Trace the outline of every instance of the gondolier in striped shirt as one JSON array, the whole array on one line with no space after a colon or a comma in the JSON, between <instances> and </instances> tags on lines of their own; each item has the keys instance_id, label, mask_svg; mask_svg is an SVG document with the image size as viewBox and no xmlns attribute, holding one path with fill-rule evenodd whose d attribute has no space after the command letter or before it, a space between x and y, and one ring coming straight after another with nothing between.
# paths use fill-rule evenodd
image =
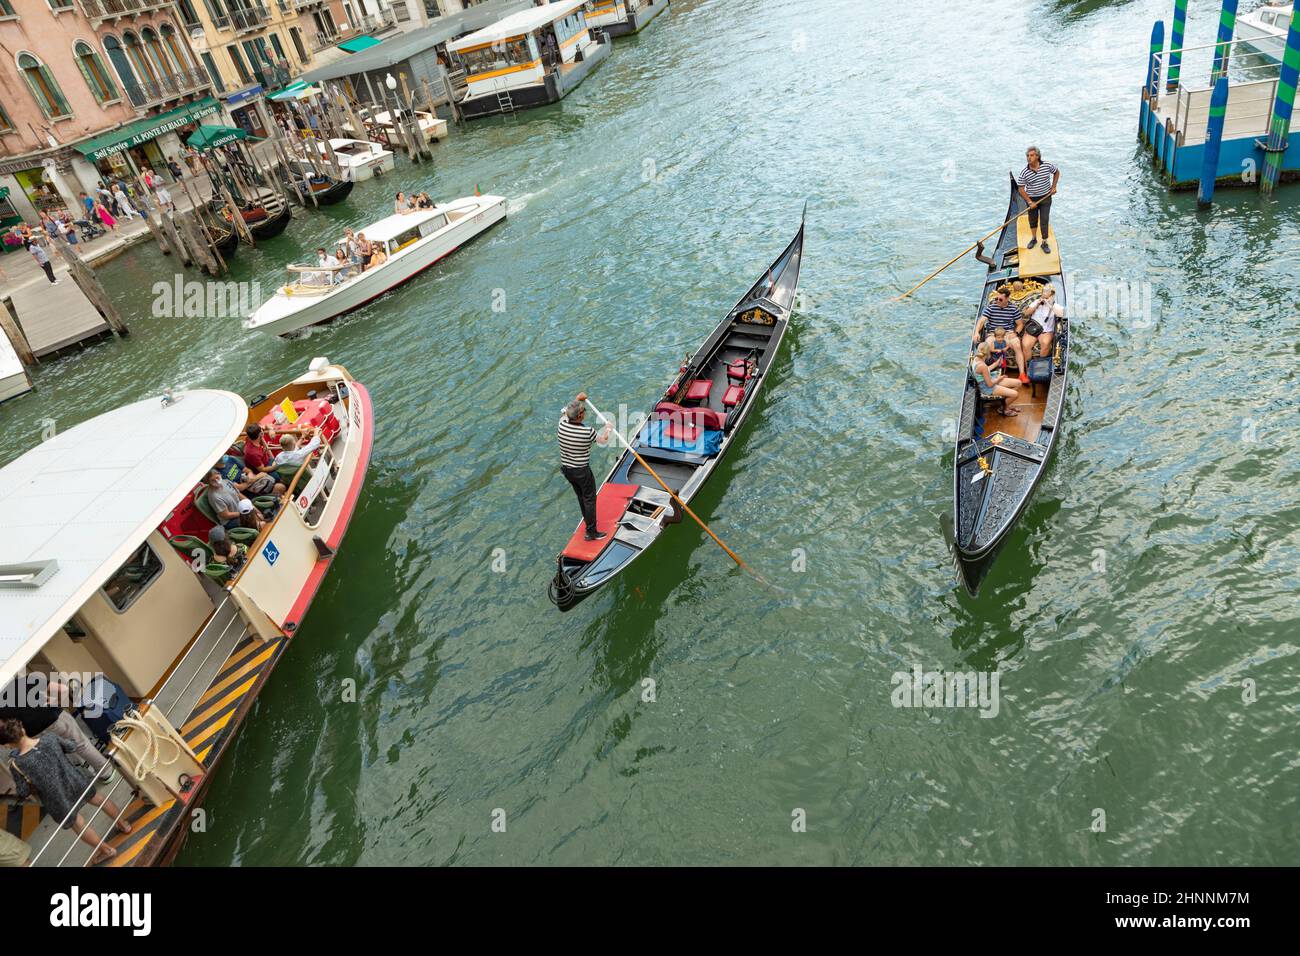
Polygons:
<instances>
[{"instance_id":1,"label":"gondolier in striped shirt","mask_svg":"<svg viewBox=\"0 0 1300 956\"><path fill-rule=\"evenodd\" d=\"M579 393L575 400L565 406L557 428L557 437L560 448L562 473L573 488L579 502L586 528L585 539L589 541L601 540L608 535L598 531L596 503L597 489L588 459L592 443L607 444L613 425L607 421L601 433L583 423L586 409L586 393Z\"/></svg>"},{"instance_id":2,"label":"gondolier in striped shirt","mask_svg":"<svg viewBox=\"0 0 1300 956\"><path fill-rule=\"evenodd\" d=\"M1031 238L1027 245L1028 250L1034 248L1041 236L1043 253L1050 253L1049 232L1051 197L1056 193L1060 175L1059 169L1052 164L1043 162L1040 150L1035 146L1030 146L1026 152L1027 164L1017 179L1021 196L1030 204L1042 202L1027 211Z\"/></svg>"}]
</instances>

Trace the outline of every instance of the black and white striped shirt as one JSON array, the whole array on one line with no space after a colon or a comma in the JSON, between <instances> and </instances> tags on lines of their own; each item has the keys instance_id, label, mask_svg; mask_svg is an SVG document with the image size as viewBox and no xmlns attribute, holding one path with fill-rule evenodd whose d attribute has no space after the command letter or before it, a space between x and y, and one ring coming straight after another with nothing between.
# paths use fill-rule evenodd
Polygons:
<instances>
[{"instance_id":1,"label":"black and white striped shirt","mask_svg":"<svg viewBox=\"0 0 1300 956\"><path fill-rule=\"evenodd\" d=\"M981 313L986 319L984 333L991 333L995 330L1001 328L1009 331L1014 329L1016 324L1022 317L1021 311L1014 306L1009 304L1003 307L993 303L988 303Z\"/></svg>"},{"instance_id":2,"label":"black and white striped shirt","mask_svg":"<svg viewBox=\"0 0 1300 956\"><path fill-rule=\"evenodd\" d=\"M1040 198L1051 191L1053 180L1057 172L1057 167L1045 161L1041 161L1038 170L1033 170L1027 165L1022 171L1018 178L1019 185L1024 188L1028 196L1032 199Z\"/></svg>"},{"instance_id":3,"label":"black and white striped shirt","mask_svg":"<svg viewBox=\"0 0 1300 956\"><path fill-rule=\"evenodd\" d=\"M596 438L596 430L592 427L570 422L567 417L562 415L557 428L557 437L560 447L562 467L581 467L589 465L590 449Z\"/></svg>"}]
</instances>

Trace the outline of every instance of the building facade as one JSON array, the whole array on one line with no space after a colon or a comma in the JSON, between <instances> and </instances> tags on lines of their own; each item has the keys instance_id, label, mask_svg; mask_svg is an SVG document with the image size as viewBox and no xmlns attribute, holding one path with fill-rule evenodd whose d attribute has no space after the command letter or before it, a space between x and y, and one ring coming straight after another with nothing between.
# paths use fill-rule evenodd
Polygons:
<instances>
[{"instance_id":1,"label":"building facade","mask_svg":"<svg viewBox=\"0 0 1300 956\"><path fill-rule=\"evenodd\" d=\"M177 130L205 110L211 83L190 45L175 2L154 0L0 0L0 193L0 225L22 218L35 220L41 211L77 210L80 191L90 192L105 175L125 175L146 165L159 169L181 150Z\"/></svg>"}]
</instances>

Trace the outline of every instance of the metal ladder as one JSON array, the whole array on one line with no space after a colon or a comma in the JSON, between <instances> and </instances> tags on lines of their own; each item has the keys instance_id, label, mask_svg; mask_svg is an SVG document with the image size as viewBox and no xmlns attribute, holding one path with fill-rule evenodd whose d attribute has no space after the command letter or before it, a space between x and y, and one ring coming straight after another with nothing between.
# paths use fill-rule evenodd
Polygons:
<instances>
[{"instance_id":1,"label":"metal ladder","mask_svg":"<svg viewBox=\"0 0 1300 956\"><path fill-rule=\"evenodd\" d=\"M504 90L499 90L496 94L499 112L503 113L511 113L515 112L515 108L512 97L508 89Z\"/></svg>"}]
</instances>

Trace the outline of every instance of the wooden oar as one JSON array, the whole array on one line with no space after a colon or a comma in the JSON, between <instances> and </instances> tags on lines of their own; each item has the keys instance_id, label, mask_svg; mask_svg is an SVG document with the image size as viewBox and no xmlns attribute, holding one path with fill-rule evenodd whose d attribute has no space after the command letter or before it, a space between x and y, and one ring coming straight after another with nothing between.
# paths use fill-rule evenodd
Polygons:
<instances>
[{"instance_id":1,"label":"wooden oar","mask_svg":"<svg viewBox=\"0 0 1300 956\"><path fill-rule=\"evenodd\" d=\"M614 424L605 417L589 398L584 395L582 399L586 402L601 421L610 426L610 430L618 439L624 448L633 455L636 460L658 483L670 496L674 502L700 526L727 554L736 564L766 586L771 585L748 565L713 532L665 482L643 457L639 455L636 451L618 431Z\"/></svg>"},{"instance_id":2,"label":"wooden oar","mask_svg":"<svg viewBox=\"0 0 1300 956\"><path fill-rule=\"evenodd\" d=\"M1023 210L993 229L906 292L896 297L891 301L900 301L906 298L937 276L988 239L999 232L1029 210L1037 206L1051 195L1050 193L1030 204Z\"/></svg>"}]
</instances>

